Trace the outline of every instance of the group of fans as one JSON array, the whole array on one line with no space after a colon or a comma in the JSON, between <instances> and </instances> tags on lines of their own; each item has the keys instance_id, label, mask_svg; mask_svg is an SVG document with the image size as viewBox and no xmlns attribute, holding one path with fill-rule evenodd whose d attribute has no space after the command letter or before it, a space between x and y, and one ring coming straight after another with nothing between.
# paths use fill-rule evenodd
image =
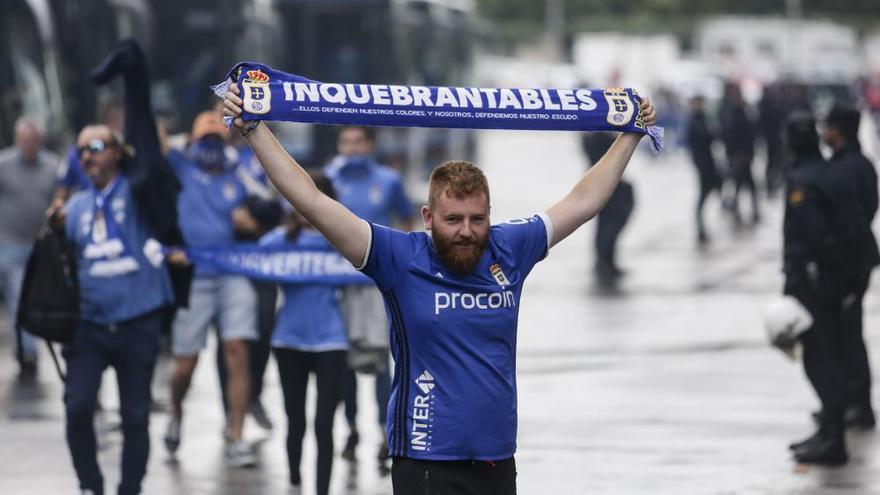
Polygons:
<instances>
[{"instance_id":1,"label":"group of fans","mask_svg":"<svg viewBox=\"0 0 880 495\"><path fill-rule=\"evenodd\" d=\"M241 468L257 463L250 446L242 438L243 417L249 410L260 425L272 428L259 396L270 348L276 359L289 423L287 445L291 485L300 485L299 467L305 424L306 387L310 374L314 374L318 391L314 426L318 444L318 494L328 493L334 451L332 430L335 411L343 396L351 434L342 455L351 460L358 442L356 377L348 359L347 325L371 325L385 344L371 369L375 377L380 426L383 432L390 385L387 322L381 297L375 287L283 286L280 306L275 284L250 280L240 275L218 274L196 264L187 307L177 309L168 321L175 364L171 379L171 414L164 438L165 446L173 454L182 446L185 398L201 351L205 349L209 330L215 327L220 341L218 368L223 384L223 401L227 415L227 464ZM249 149L230 142L219 111L211 110L197 115L185 149L169 148L166 157L181 185L178 202L180 228L187 246L197 248L228 246L236 242L257 242L266 246L288 245L310 248L328 248L326 241L298 213L280 202ZM344 126L339 132L339 155L321 172L313 172L314 179L324 193L337 198L366 218L385 224L397 222L409 228L413 211L398 173L373 159L374 136L369 128ZM75 189L84 187L76 178L86 176L83 164L91 159L90 139L69 156L60 184ZM381 461L389 457L384 441L377 454ZM169 254L169 263L185 254ZM186 422L188 428L198 428L197 422ZM105 200L113 205L113 196Z\"/></svg>"},{"instance_id":2,"label":"group of fans","mask_svg":"<svg viewBox=\"0 0 880 495\"><path fill-rule=\"evenodd\" d=\"M103 371L112 366L117 377L123 442L119 494L140 494L150 450L149 422L153 376L163 332L170 332L174 368L171 379L171 409L163 440L170 454L187 449L187 430L199 428L198 414L184 414L187 391L211 327L219 335L218 366L223 382L225 460L232 469L256 464L253 448L242 437L243 420L248 410L263 427L272 426L260 402L260 385L271 348L276 358L287 417L290 494L302 492L300 469L308 378L316 378L317 494L328 494L334 453L332 428L336 408L344 397L350 432L342 456L353 460L358 438L355 370L375 374L376 405L385 440L376 453L381 462L392 458L391 475L395 493L516 493L516 425L515 344L521 287L530 270L556 244L597 214L612 193L643 134L623 132L600 161L556 205L532 217L493 226L489 218L489 188L483 172L469 162L448 162L436 168L430 179L428 204L420 212L427 232L408 233L414 213L397 172L374 161L371 130L360 127L340 127L337 157L320 172L306 172L287 154L264 124L241 122L241 98L228 92L221 108L197 115L185 147L169 147L152 114L143 54L134 42L123 42L92 75L99 84L121 74L126 87L125 106L104 112L103 121L82 128L54 183L51 156L38 153L38 127L24 118L17 127L17 149L9 153L19 207L43 203L26 217L34 223L18 243L26 247L44 223L63 236L75 255L78 311L75 331L62 349L66 370L64 397L67 442L82 494L104 494L104 479L98 463L94 418ZM228 245L253 241L268 247L335 249L376 284L342 288L306 284L275 287L191 263L186 249ZM33 342L19 345L23 372L35 374ZM647 126L656 122L653 109L646 97L637 111ZM431 314L425 303L442 295L453 302ZM390 382L389 349L397 366ZM234 118L234 130L228 130L221 116ZM229 139L241 135L249 147Z\"/></svg>"},{"instance_id":3,"label":"group of fans","mask_svg":"<svg viewBox=\"0 0 880 495\"><path fill-rule=\"evenodd\" d=\"M16 146L0 156L2 174L23 171L28 175L3 181L3 200L31 215L4 215L9 225L0 229L11 237L19 229L17 255L9 242L0 242L0 260L19 267L18 273L4 279L4 289L13 315L19 295L8 288L18 286L31 244L46 216L86 255L79 267L83 322L73 342L65 345L67 437L83 493L103 493L103 478L98 467L93 419L103 370L112 365L119 380L120 412L124 437L121 493L138 493L149 453L147 427L152 398L150 390L162 332L169 336L174 365L171 381L171 411L164 437L165 448L172 454L185 447L185 430L199 428L198 420L184 421L185 399L196 364L212 328L219 336L218 365L227 420L225 460L230 467L248 467L258 462L249 444L242 439L243 418L249 412L261 427L273 428L260 400L264 372L271 353L275 355L287 413L288 431L287 447L292 487L300 486L300 463L305 424L306 384L314 374L318 391L314 426L318 444L317 493L328 494L334 452L332 427L337 405L344 400L350 431L342 456L353 461L358 443L356 370L375 376L376 400L383 437L391 383L388 326L380 293L372 286L282 285L280 298L276 284L213 272L202 266L192 266L183 250L169 251L165 261L178 269L194 271L185 306L176 307L174 285L146 247L154 236L137 199L138 185L125 163L130 153L122 136L125 108L112 102L101 113L101 124L86 126L63 160L40 148L40 127L24 117L16 127ZM177 204L180 232L186 247L201 248L227 246L242 242L310 248L329 248L326 240L275 192L249 148L240 140L233 142L218 110L212 108L197 115L183 147L170 146L160 123L159 129L164 155L180 187ZM414 212L398 172L374 160L374 131L363 127L341 127L338 139L339 155L321 171L311 172L320 189L370 220L410 229ZM37 354L33 337L25 332L18 351L23 381L35 378ZM350 350L348 326L373 334L368 348ZM385 441L376 450L381 464L390 458Z\"/></svg>"},{"instance_id":4,"label":"group of fans","mask_svg":"<svg viewBox=\"0 0 880 495\"><path fill-rule=\"evenodd\" d=\"M24 118L16 125L16 148L0 154L0 205L21 213L0 220L0 270L13 314L19 285L29 246L43 222L64 233L76 253L81 315L73 340L64 345L66 436L82 493L103 494L105 484L98 464L94 420L102 374L110 366L117 373L124 440L119 494L139 494L148 463L151 386L162 332L169 334L175 366L171 378L171 408L163 442L171 455L186 447L186 432L200 424L184 411L193 374L212 328L219 337L217 364L223 387L225 460L232 469L256 465L257 459L241 432L248 412L266 429L273 426L259 399L269 354L276 358L287 418L287 450L291 491L299 494L307 383L314 374L316 383L317 494L328 494L334 454L333 421L338 404L343 400L350 433L341 455L352 460L358 443L356 371L373 373L380 426L387 436L376 454L381 461L392 458L392 482L396 493L516 493L516 410L515 345L522 284L533 267L557 244L596 215L613 197L641 135L623 132L593 159L594 165L560 201L534 216L493 226L489 219L489 188L484 174L470 162L450 161L433 170L427 204L420 212L427 232L409 233L415 215L398 173L374 160L374 138L369 128L349 126L339 128L337 156L321 172L303 170L260 121L243 122L239 90L234 84L220 107L198 114L183 147L171 147L149 111L148 91L137 85L137 53L124 46L103 68L106 78L120 72L126 77L126 105L104 111L102 123L85 126L54 177L55 158L39 149L39 126ZM822 402L817 433L791 447L798 462L842 464L848 460L843 433L846 425L874 428L875 420L870 401L870 374L862 332L862 299L880 255L870 227L877 205L877 175L858 148L858 111L836 107L823 122L822 137L834 153L829 163L821 156L816 122L810 114L794 112L780 127L791 160L786 173L785 292L809 310L815 323L802 337L806 373ZM375 286L274 285L192 264L184 248L225 247L239 242L307 249L334 249L375 282ZM753 189L750 154L727 149L737 186ZM17 348L25 381L36 375L36 344L23 333ZM708 161L705 131L705 120L695 119L689 137L695 163ZM644 98L638 110L647 125L655 123L654 107ZM614 278L614 256L608 256L600 270ZM700 174L704 181L699 210L714 179ZM389 350L397 365L390 380ZM222 117L233 118L234 130L229 132ZM705 243L707 235L700 222L698 239ZM695 116L701 116L701 101L695 101ZM754 201L753 220L761 218ZM612 240L620 228L609 227Z\"/></svg>"}]
</instances>

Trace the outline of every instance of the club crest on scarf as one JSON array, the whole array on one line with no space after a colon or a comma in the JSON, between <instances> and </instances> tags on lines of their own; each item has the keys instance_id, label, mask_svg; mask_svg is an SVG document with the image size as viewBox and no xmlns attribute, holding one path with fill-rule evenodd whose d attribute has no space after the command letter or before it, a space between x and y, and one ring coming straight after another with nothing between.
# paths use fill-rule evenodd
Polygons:
<instances>
[{"instance_id":1,"label":"club crest on scarf","mask_svg":"<svg viewBox=\"0 0 880 495\"><path fill-rule=\"evenodd\" d=\"M627 93L623 88L609 88L603 91L608 107L608 112L605 120L610 124L616 126L624 126L630 123L632 119L634 111L634 106Z\"/></svg>"},{"instance_id":2,"label":"club crest on scarf","mask_svg":"<svg viewBox=\"0 0 880 495\"><path fill-rule=\"evenodd\" d=\"M242 80L243 92L244 96L243 101L244 110L250 113L261 115L268 113L271 109L271 92L269 84L269 76L260 70L246 70L246 77Z\"/></svg>"}]
</instances>

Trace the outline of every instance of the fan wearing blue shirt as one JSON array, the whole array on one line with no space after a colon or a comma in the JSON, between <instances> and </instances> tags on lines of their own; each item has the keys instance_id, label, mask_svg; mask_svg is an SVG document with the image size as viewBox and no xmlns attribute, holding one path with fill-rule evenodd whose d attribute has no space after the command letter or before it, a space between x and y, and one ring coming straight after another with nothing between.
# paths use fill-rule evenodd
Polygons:
<instances>
[{"instance_id":1,"label":"fan wearing blue shirt","mask_svg":"<svg viewBox=\"0 0 880 495\"><path fill-rule=\"evenodd\" d=\"M429 185L429 204L420 210L427 232L405 233L365 221L318 190L308 174L282 148L267 127L258 121L244 122L241 118L242 102L235 84L225 96L224 112L243 133L280 193L345 257L373 279L382 291L392 321L391 347L395 365L387 428L392 463L392 483L395 494L430 493L459 494L515 494L517 412L515 359L517 323L522 285L533 267L551 248L596 215L611 196L640 140L640 134L622 133L604 156L562 199L537 216L491 226L489 189L483 172L469 162L447 162L434 169ZM646 97L638 108L645 125L654 125L655 111Z\"/></svg>"},{"instance_id":2,"label":"fan wearing blue shirt","mask_svg":"<svg viewBox=\"0 0 880 495\"><path fill-rule=\"evenodd\" d=\"M399 173L373 160L375 137L369 128L358 126L342 126L339 131L337 142L338 156L325 168L325 172L332 182L339 202L359 217L369 222L390 227L395 223L407 232L412 228L413 207L406 193ZM384 434L387 421L387 409L390 396L391 380L388 361L389 322L387 318L381 293L373 286L353 286L345 289L343 310L351 336L358 336L352 339L352 351L366 358L356 360L368 363L359 370L375 375L375 397L378 409L379 425ZM357 378L354 370L348 370L344 384L345 413L349 428L349 435L341 456L348 460L354 460L359 437L357 425ZM387 439L383 439L376 458L384 465L388 457Z\"/></svg>"},{"instance_id":3,"label":"fan wearing blue shirt","mask_svg":"<svg viewBox=\"0 0 880 495\"><path fill-rule=\"evenodd\" d=\"M178 310L173 323L172 352L175 357L175 368L171 377L172 412L164 440L167 449L174 455L180 444L183 405L200 352L206 345L209 327L216 324L223 349L227 372L226 395L228 402L228 443L225 454L227 466L244 467L255 464L255 457L249 445L241 439L244 417L250 398L250 381L248 365L248 342L257 338L256 294L248 279L242 276L218 274L197 265L191 290L189 307ZM181 229L188 246L196 248L225 246L235 242L236 226L233 213L246 199L246 191L236 174L235 165L225 157L226 128L218 111L204 111L196 117L192 130L192 141L185 153L170 152L168 158L182 186L178 201Z\"/></svg>"},{"instance_id":4,"label":"fan wearing blue shirt","mask_svg":"<svg viewBox=\"0 0 880 495\"><path fill-rule=\"evenodd\" d=\"M63 209L53 208L50 218L59 224L63 217L66 235L76 249L80 290L80 323L73 341L65 345L62 352L67 364L64 399L66 418L67 440L82 490L98 494L103 493L103 479L97 460L94 414L102 373L109 366L114 368L119 384L123 436L122 471L119 493L139 493L146 470L149 448L148 428L151 381L158 351L163 309L175 303L170 277L157 240L133 196L131 182L121 171L123 142L105 125L90 125L82 130L77 141L78 154L91 182L90 187L75 194Z\"/></svg>"},{"instance_id":5,"label":"fan wearing blue shirt","mask_svg":"<svg viewBox=\"0 0 880 495\"><path fill-rule=\"evenodd\" d=\"M316 494L328 495L334 455L333 428L335 413L342 396L342 384L346 368L346 354L348 343L344 321L339 305L341 288L335 286L312 284L286 284L281 286L284 303L279 309L271 341L278 368L288 422L287 449L290 481L293 493L301 493L300 465L306 422L306 392L310 374L314 374L317 393L313 426L317 443L317 461ZM266 246L284 246L321 251L333 249L326 239L297 213L292 211L287 225L277 228L262 238L260 244ZM313 179L321 191L331 197L335 194L330 182L324 175L314 175Z\"/></svg>"},{"instance_id":6,"label":"fan wearing blue shirt","mask_svg":"<svg viewBox=\"0 0 880 495\"><path fill-rule=\"evenodd\" d=\"M407 231L411 228L414 208L405 191L400 173L375 161L373 154L375 146L374 137L368 128L357 126L345 126L340 129L337 141L338 154L325 168L324 172L332 182L339 202L359 217L368 221L389 227L394 225L394 220Z\"/></svg>"}]
</instances>

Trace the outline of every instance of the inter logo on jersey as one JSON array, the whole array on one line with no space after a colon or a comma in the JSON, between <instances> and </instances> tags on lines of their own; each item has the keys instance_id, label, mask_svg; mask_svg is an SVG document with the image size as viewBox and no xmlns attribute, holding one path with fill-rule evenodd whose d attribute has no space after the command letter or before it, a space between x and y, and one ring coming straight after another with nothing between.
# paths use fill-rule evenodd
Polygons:
<instances>
[{"instance_id":1,"label":"inter logo on jersey","mask_svg":"<svg viewBox=\"0 0 880 495\"><path fill-rule=\"evenodd\" d=\"M422 393L414 395L412 406L412 429L410 435L410 444L412 449L420 451L430 451L433 437L433 414L434 400L431 392L435 387L435 378L428 370L424 370L423 372L415 381Z\"/></svg>"},{"instance_id":2,"label":"inter logo on jersey","mask_svg":"<svg viewBox=\"0 0 880 495\"><path fill-rule=\"evenodd\" d=\"M416 380L416 383L422 391L422 392L426 394L430 392L435 386L434 382L434 378L429 371L425 370Z\"/></svg>"},{"instance_id":3,"label":"inter logo on jersey","mask_svg":"<svg viewBox=\"0 0 880 495\"><path fill-rule=\"evenodd\" d=\"M510 284L499 264L495 263L496 264L491 265L489 269L491 274L498 284L502 286L506 286Z\"/></svg>"}]
</instances>

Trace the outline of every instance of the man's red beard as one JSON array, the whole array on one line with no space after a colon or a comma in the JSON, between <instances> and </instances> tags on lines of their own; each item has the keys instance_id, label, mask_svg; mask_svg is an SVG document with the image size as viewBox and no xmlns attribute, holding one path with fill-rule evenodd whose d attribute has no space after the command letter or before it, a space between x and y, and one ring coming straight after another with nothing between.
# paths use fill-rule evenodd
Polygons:
<instances>
[{"instance_id":1,"label":"man's red beard","mask_svg":"<svg viewBox=\"0 0 880 495\"><path fill-rule=\"evenodd\" d=\"M451 238L447 238L435 232L432 232L432 237L437 254L441 261L450 269L454 272L460 275L466 275L471 273L475 268L479 261L488 241L488 235L481 238L475 237L466 241L455 241Z\"/></svg>"}]
</instances>

